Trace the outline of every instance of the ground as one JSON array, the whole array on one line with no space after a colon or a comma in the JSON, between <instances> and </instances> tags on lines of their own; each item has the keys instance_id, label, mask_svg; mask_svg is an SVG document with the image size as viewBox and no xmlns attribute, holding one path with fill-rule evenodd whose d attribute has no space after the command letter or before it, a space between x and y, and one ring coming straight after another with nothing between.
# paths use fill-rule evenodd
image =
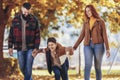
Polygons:
<instances>
[{"instance_id":1,"label":"ground","mask_svg":"<svg viewBox=\"0 0 120 80\"><path fill-rule=\"evenodd\" d=\"M54 75L53 74L51 75L48 74L47 70L33 70L33 80L54 80ZM106 74L104 70L103 72L103 79L101 80L120 80L120 74L119 73L120 71L118 70L119 71L114 71L110 74ZM69 70L69 80L84 80L83 74L83 70L81 73L81 76L75 73L77 72L74 70ZM1 78L0 80L23 80L23 76L21 75L17 76L19 75L14 74L13 75L4 77L5 78ZM91 73L91 80L95 80L95 75L93 70Z\"/></svg>"}]
</instances>

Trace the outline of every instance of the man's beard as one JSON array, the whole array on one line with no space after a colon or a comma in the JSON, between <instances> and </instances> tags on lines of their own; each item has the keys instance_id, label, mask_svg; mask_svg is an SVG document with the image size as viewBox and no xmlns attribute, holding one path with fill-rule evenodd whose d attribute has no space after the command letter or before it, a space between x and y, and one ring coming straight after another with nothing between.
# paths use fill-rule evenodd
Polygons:
<instances>
[{"instance_id":1,"label":"man's beard","mask_svg":"<svg viewBox=\"0 0 120 80\"><path fill-rule=\"evenodd\" d=\"M28 19L29 21L29 15L30 17L29 13L26 17L25 14L22 14L22 18L27 21Z\"/></svg>"}]
</instances>

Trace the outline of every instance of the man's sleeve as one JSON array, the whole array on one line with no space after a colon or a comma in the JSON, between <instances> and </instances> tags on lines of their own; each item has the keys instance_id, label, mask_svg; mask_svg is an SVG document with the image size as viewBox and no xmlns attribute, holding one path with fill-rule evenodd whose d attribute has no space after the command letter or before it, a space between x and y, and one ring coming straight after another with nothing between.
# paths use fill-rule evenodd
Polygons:
<instances>
[{"instance_id":1,"label":"man's sleeve","mask_svg":"<svg viewBox=\"0 0 120 80\"><path fill-rule=\"evenodd\" d=\"M35 48L38 49L39 49L40 41L41 41L40 36L40 28L38 20L36 20L36 24L35 37Z\"/></svg>"},{"instance_id":2,"label":"man's sleeve","mask_svg":"<svg viewBox=\"0 0 120 80\"><path fill-rule=\"evenodd\" d=\"M10 30L8 38L8 48L12 48L13 46L14 39L13 41L14 38L13 35L13 27L11 27Z\"/></svg>"}]
</instances>

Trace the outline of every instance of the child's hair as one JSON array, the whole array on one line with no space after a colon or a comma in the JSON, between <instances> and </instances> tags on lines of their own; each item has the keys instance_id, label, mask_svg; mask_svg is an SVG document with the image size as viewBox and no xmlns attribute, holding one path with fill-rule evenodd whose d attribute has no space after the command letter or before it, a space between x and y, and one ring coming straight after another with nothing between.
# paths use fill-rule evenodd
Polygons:
<instances>
[{"instance_id":1,"label":"child's hair","mask_svg":"<svg viewBox=\"0 0 120 80\"><path fill-rule=\"evenodd\" d=\"M53 37L49 37L47 41L47 44L50 42L56 43L56 39Z\"/></svg>"}]
</instances>

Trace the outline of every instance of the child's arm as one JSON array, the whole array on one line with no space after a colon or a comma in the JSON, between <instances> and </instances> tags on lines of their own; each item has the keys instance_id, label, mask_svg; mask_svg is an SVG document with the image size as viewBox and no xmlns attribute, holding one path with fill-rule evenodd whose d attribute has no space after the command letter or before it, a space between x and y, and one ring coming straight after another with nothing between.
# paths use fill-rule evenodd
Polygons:
<instances>
[{"instance_id":1,"label":"child's arm","mask_svg":"<svg viewBox=\"0 0 120 80\"><path fill-rule=\"evenodd\" d=\"M38 51L38 53L46 53L46 48L40 48Z\"/></svg>"}]
</instances>

